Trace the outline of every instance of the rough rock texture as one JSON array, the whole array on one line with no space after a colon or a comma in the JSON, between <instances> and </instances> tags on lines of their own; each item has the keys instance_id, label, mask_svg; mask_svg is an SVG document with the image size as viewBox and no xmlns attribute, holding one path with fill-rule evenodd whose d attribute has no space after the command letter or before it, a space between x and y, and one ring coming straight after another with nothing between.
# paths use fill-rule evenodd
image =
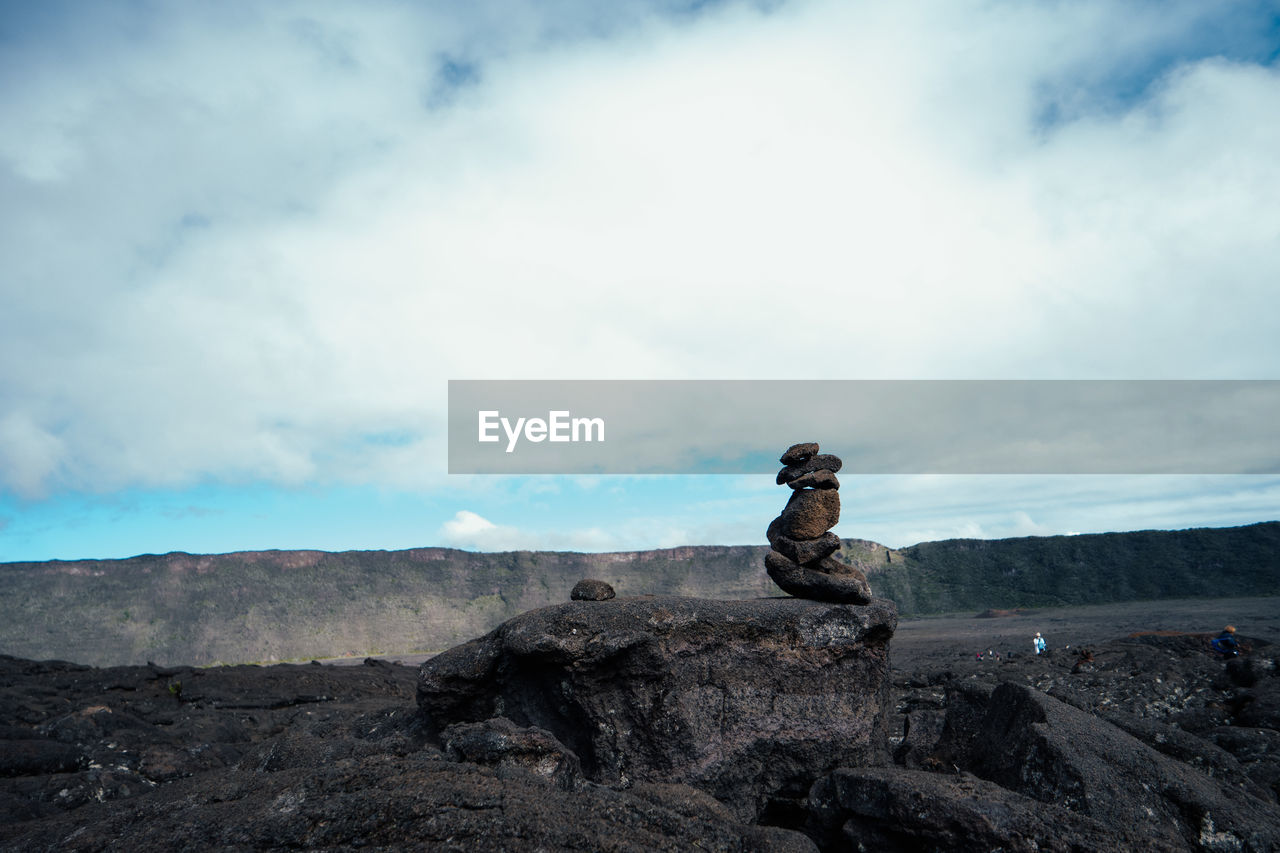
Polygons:
<instances>
[{"instance_id":1,"label":"rough rock texture","mask_svg":"<svg viewBox=\"0 0 1280 853\"><path fill-rule=\"evenodd\" d=\"M833 576L850 577L859 579L862 583L866 583L866 574L856 566L840 561L833 556L829 556L807 564L808 567Z\"/></svg>"},{"instance_id":2,"label":"rough rock texture","mask_svg":"<svg viewBox=\"0 0 1280 853\"><path fill-rule=\"evenodd\" d=\"M813 851L811 840L783 829L747 825L703 790L659 781L607 787L573 774L571 751L556 735L495 716L449 726L440 733L446 752L432 746L413 696L420 670L370 659L362 666L121 667L108 669L0 658L0 850L426 849L498 851L628 850ZM773 798L760 821L810 831L826 851L1153 850L1280 851L1276 781L1280 730L1265 725L1280 677L1280 648L1258 634L1244 638L1249 657L1226 662L1208 653L1206 636L1161 629L1117 637L1114 610L1104 620L1080 610L1042 614L1054 641L1068 635L1072 648L1030 655L1023 628L1006 633L990 619L974 619L975 631L964 631L959 618L921 620L896 630L888 728L899 767L847 767L820 774L807 792ZM1141 612L1153 628L1176 628L1214 603L1198 600L1173 618L1163 603L1135 603L1122 618ZM1236 601L1235 624L1245 613L1275 641L1274 610ZM540 688L549 695L587 683L550 664ZM642 682L652 671L626 651L608 659ZM759 627L742 626L781 657L801 658ZM816 730L827 725L819 702L793 713ZM610 610L626 602L577 603L583 614ZM1075 668L1081 642L1094 652L1088 670ZM1004 653L976 661L977 640ZM698 666L697 643L677 646ZM819 614L833 607L792 601ZM1000 779L978 779L974 768ZM778 698L794 709L796 696Z\"/></svg>"},{"instance_id":3,"label":"rough rock texture","mask_svg":"<svg viewBox=\"0 0 1280 853\"><path fill-rule=\"evenodd\" d=\"M1097 716L1136 738L1157 751L1208 774L1252 796L1266 800L1275 799L1275 793L1249 775L1250 772L1230 750L1224 749L1211 733L1205 737L1200 737L1156 719L1140 717L1123 711L1100 711ZM1255 762L1271 755L1280 755L1280 743L1275 749L1247 756ZM1214 731L1240 732L1251 731L1234 727L1226 727ZM1238 745L1239 741L1229 735L1225 740L1228 745ZM1056 697L1067 701L1072 698L1059 691Z\"/></svg>"},{"instance_id":4,"label":"rough rock texture","mask_svg":"<svg viewBox=\"0 0 1280 853\"><path fill-rule=\"evenodd\" d=\"M806 473L785 483L794 490L805 488L828 489L838 490L840 486L839 481L834 472L825 469Z\"/></svg>"},{"instance_id":5,"label":"rough rock texture","mask_svg":"<svg viewBox=\"0 0 1280 853\"><path fill-rule=\"evenodd\" d=\"M701 793L683 786L651 784L623 792L589 784L571 793L532 778L502 774L494 768L450 761L432 749L405 754L368 755L331 763L313 760L265 773L238 767L207 778L181 780L149 796L82 807L74 821L43 821L0 829L0 841L6 850L87 851L349 849L472 851L669 851L712 850L727 853L766 853L777 850L814 851L813 843L801 834L780 829L740 825Z\"/></svg>"},{"instance_id":6,"label":"rough rock texture","mask_svg":"<svg viewBox=\"0 0 1280 853\"><path fill-rule=\"evenodd\" d=\"M945 712L932 709L915 709L907 712L904 719L902 739L894 751L894 763L910 769L935 768L940 764L934 754L942 732L945 719Z\"/></svg>"},{"instance_id":7,"label":"rough rock texture","mask_svg":"<svg viewBox=\"0 0 1280 853\"><path fill-rule=\"evenodd\" d=\"M438 731L453 723L505 716L521 726L537 726L550 732L578 756L587 779L612 784L657 780L693 785L727 804L740 819L752 819L781 802L803 798L813 780L837 767L888 763L887 736L884 724L888 642L896 624L896 610L885 600L858 607L787 598L738 601L650 597L615 600L604 605L575 602L525 613L478 640L450 650L422 664L418 685L418 702L429 730Z\"/></svg>"},{"instance_id":8,"label":"rough rock texture","mask_svg":"<svg viewBox=\"0 0 1280 853\"><path fill-rule=\"evenodd\" d=\"M794 491L780 516L781 534L798 540L819 538L838 523L840 514L840 503L839 492L835 490L825 490L806 489Z\"/></svg>"},{"instance_id":9,"label":"rough rock texture","mask_svg":"<svg viewBox=\"0 0 1280 853\"><path fill-rule=\"evenodd\" d=\"M519 727L506 718L498 717L478 723L459 723L445 729L440 736L441 746L452 759L497 767L501 774L527 773L552 782L562 790L573 790L582 777L580 763L576 755L544 729Z\"/></svg>"},{"instance_id":10,"label":"rough rock texture","mask_svg":"<svg viewBox=\"0 0 1280 853\"><path fill-rule=\"evenodd\" d=\"M576 601L601 601L613 599L616 594L612 586L605 581L594 579L583 579L576 584L571 591L570 598Z\"/></svg>"},{"instance_id":11,"label":"rough rock texture","mask_svg":"<svg viewBox=\"0 0 1280 853\"><path fill-rule=\"evenodd\" d=\"M9 766L10 775L0 780L0 851L96 851L350 849L473 851L720 851L724 853L813 852L813 844L802 834L777 828L744 826L713 798L688 786L643 782L624 792L579 780L569 792L556 774L541 774L528 758L563 755L550 736L501 721L450 730L454 759L424 743L411 697L417 669L373 661L364 666L289 665L164 671L142 667L96 669L59 662L31 662L0 656L0 754L10 754L9 744L37 741L61 756L76 753L75 770L62 761ZM167 688L180 675L181 699Z\"/></svg>"},{"instance_id":12,"label":"rough rock texture","mask_svg":"<svg viewBox=\"0 0 1280 853\"><path fill-rule=\"evenodd\" d=\"M1280 730L1280 678L1270 677L1250 687L1239 690L1233 698L1233 702L1237 724L1250 727Z\"/></svg>"},{"instance_id":13,"label":"rough rock texture","mask_svg":"<svg viewBox=\"0 0 1280 853\"><path fill-rule=\"evenodd\" d=\"M1248 774L1248 781L1255 783L1274 798L1280 799L1280 732L1275 729L1240 726L1223 726L1205 733L1205 738L1231 756L1240 765L1240 772ZM1243 787L1247 783L1238 780Z\"/></svg>"},{"instance_id":14,"label":"rough rock texture","mask_svg":"<svg viewBox=\"0 0 1280 853\"><path fill-rule=\"evenodd\" d=\"M793 539L782 534L782 524L780 516L769 525L766 535L773 549L794 562L802 564L820 560L832 554L840 548L840 539L834 533L828 532L815 539L801 540Z\"/></svg>"},{"instance_id":15,"label":"rough rock texture","mask_svg":"<svg viewBox=\"0 0 1280 853\"><path fill-rule=\"evenodd\" d=\"M800 463L792 464L784 463L784 467L777 476L776 481L778 485L786 484L807 473L825 470L834 474L839 472L842 466L842 461L837 456L830 454L818 454Z\"/></svg>"},{"instance_id":16,"label":"rough rock texture","mask_svg":"<svg viewBox=\"0 0 1280 853\"><path fill-rule=\"evenodd\" d=\"M7 760L0 782L0 825L10 821L56 816L87 804L135 797L179 779L223 770L238 763L262 740L281 734L290 723L301 720L318 724L340 712L351 719L366 715L360 726L386 725L385 715L400 719L412 694L412 670L383 663L340 668L315 665L245 666L210 669L142 667L92 668L59 661L36 662L0 657L0 755L27 756L25 761ZM353 734L348 745L363 742Z\"/></svg>"},{"instance_id":17,"label":"rough rock texture","mask_svg":"<svg viewBox=\"0 0 1280 853\"><path fill-rule=\"evenodd\" d=\"M872 594L864 574L856 568L828 558L819 561L817 565L824 566L830 563L840 568L839 572L819 570L808 565L800 565L773 550L766 554L765 562L767 573L781 589L797 597L820 601L856 604L864 604L872 601Z\"/></svg>"},{"instance_id":18,"label":"rough rock texture","mask_svg":"<svg viewBox=\"0 0 1280 853\"><path fill-rule=\"evenodd\" d=\"M784 465L793 465L805 462L819 451L819 445L816 443L798 443L788 448L780 458L780 462Z\"/></svg>"},{"instance_id":19,"label":"rough rock texture","mask_svg":"<svg viewBox=\"0 0 1280 853\"><path fill-rule=\"evenodd\" d=\"M1271 850L1280 845L1280 810L1236 787L1211 778L1154 750L1129 734L1074 707L1025 686L1005 682L992 691L979 722L973 724L977 695L957 708L964 720L948 721L938 752L950 756L961 769L1043 802L1054 803L1090 817L1111 828L1132 832L1154 847L1173 849L1201 849Z\"/></svg>"},{"instance_id":20,"label":"rough rock texture","mask_svg":"<svg viewBox=\"0 0 1280 853\"><path fill-rule=\"evenodd\" d=\"M929 850L962 851L1059 851L1075 853L1094 853L1098 851L1170 851L1184 848L1148 843L1140 836L1119 837L1097 821L1056 805L1044 803L967 774L943 775L920 771L861 768L838 770L816 783L810 793L811 834L824 849L883 851L887 853L914 853Z\"/></svg>"}]
</instances>

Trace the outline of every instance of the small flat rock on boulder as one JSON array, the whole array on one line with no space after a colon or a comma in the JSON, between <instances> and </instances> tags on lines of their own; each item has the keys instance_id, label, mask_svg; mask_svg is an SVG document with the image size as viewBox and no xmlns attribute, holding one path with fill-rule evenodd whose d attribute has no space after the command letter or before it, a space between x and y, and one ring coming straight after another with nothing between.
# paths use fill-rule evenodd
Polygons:
<instances>
[{"instance_id":1,"label":"small flat rock on boulder","mask_svg":"<svg viewBox=\"0 0 1280 853\"><path fill-rule=\"evenodd\" d=\"M837 603L866 604L873 600L870 588L864 574L854 567L845 565L828 557L815 564L820 567L830 564L841 569L838 573L795 563L776 551L771 550L765 556L765 566L770 578L784 591L798 598Z\"/></svg>"},{"instance_id":2,"label":"small flat rock on boulder","mask_svg":"<svg viewBox=\"0 0 1280 853\"><path fill-rule=\"evenodd\" d=\"M640 781L684 783L727 803L739 820L754 821L775 799L802 801L813 781L837 767L887 763L888 643L897 622L893 603L878 599L863 607L787 598L729 601L673 597L617 598L607 603L575 602L523 613L485 636L429 659L419 670L418 703L427 733L500 715L520 726L544 728L576 754L588 780L614 785Z\"/></svg>"},{"instance_id":3,"label":"small flat rock on boulder","mask_svg":"<svg viewBox=\"0 0 1280 853\"><path fill-rule=\"evenodd\" d=\"M781 534L793 539L801 540L818 539L838 523L840 514L840 500L838 491L805 489L793 492L781 515Z\"/></svg>"},{"instance_id":4,"label":"small flat rock on boulder","mask_svg":"<svg viewBox=\"0 0 1280 853\"><path fill-rule=\"evenodd\" d=\"M805 564L820 560L831 555L840 548L840 539L833 533L829 532L816 539L796 540L782 534L782 520L780 515L769 525L766 535L773 549L796 563Z\"/></svg>"},{"instance_id":5,"label":"small flat rock on boulder","mask_svg":"<svg viewBox=\"0 0 1280 853\"><path fill-rule=\"evenodd\" d=\"M573 588L570 595L571 600L578 601L601 601L613 599L616 593L611 585L604 581L593 579L582 579Z\"/></svg>"}]
</instances>

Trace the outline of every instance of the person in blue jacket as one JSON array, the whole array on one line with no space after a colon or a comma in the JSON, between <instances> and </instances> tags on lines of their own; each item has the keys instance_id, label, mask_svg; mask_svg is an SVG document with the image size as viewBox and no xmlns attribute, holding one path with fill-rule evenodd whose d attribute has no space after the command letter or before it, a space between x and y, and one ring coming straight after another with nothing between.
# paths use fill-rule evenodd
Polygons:
<instances>
[{"instance_id":1,"label":"person in blue jacket","mask_svg":"<svg viewBox=\"0 0 1280 853\"><path fill-rule=\"evenodd\" d=\"M1227 625L1221 633L1211 641L1211 645L1214 650L1225 657L1235 656L1239 654L1239 644L1235 636L1236 628L1231 625Z\"/></svg>"},{"instance_id":2,"label":"person in blue jacket","mask_svg":"<svg viewBox=\"0 0 1280 853\"><path fill-rule=\"evenodd\" d=\"M1038 631L1033 639L1033 646L1035 650L1035 654L1040 655L1046 650L1046 642Z\"/></svg>"}]
</instances>

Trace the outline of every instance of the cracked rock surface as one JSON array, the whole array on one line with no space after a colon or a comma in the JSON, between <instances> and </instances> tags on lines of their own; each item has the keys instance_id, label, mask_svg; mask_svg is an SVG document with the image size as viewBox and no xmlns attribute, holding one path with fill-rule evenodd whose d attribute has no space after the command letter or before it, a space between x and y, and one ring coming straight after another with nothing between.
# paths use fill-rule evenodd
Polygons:
<instances>
[{"instance_id":1,"label":"cracked rock surface","mask_svg":"<svg viewBox=\"0 0 1280 853\"><path fill-rule=\"evenodd\" d=\"M1207 635L1168 630L1115 631L1118 617L1172 628L1213 603L1198 601L1177 618L1168 603L1133 604L1109 622L1068 609L1052 612L1060 645L1039 656L1011 651L976 661L971 638L957 643L956 627L972 621L985 636L1000 637L1002 622L979 619L919 620L897 628L901 668L887 669L889 604L856 607L782 598L740 602L651 598L574 602L525 615L421 668L376 661L354 666L287 665L210 668L92 667L0 657L0 851L296 850L797 851L1274 851L1280 848L1280 647L1242 628L1248 655L1227 662L1207 652ZM879 712L837 695L844 682L821 688L826 676L849 669L864 680L883 664ZM1232 619L1280 637L1273 609L1240 600ZM885 732L833 760L818 748L870 726ZM595 734L579 725L588 711L608 718ZM624 778L604 782L610 767L630 768Z\"/></svg>"},{"instance_id":2,"label":"cracked rock surface","mask_svg":"<svg viewBox=\"0 0 1280 853\"><path fill-rule=\"evenodd\" d=\"M851 606L788 598L729 601L659 596L570 603L526 612L482 638L440 654L421 666L417 702L432 733L457 722L475 722L499 716L548 731L579 758L585 777L602 784L627 784L633 781L674 781L701 789L727 804L742 821L754 821L768 810L802 798L814 779L837 766L887 762L885 721L889 639L896 623L896 611L888 601Z\"/></svg>"}]
</instances>

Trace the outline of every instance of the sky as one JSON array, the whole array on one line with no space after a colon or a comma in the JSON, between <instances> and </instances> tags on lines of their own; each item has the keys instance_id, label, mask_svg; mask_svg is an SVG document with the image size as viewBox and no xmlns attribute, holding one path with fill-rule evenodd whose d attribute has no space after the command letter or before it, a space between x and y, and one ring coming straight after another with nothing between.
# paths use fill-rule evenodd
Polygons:
<instances>
[{"instance_id":1,"label":"sky","mask_svg":"<svg viewBox=\"0 0 1280 853\"><path fill-rule=\"evenodd\" d=\"M447 474L447 381L456 379L1280 379L1280 2L678 2L674 0L515 2L72 2L0 3L0 561L121 557L171 551L410 548L625 550L693 544L759 544L787 494L767 476L464 476ZM839 534L901 546L924 540L1246 524L1280 517L1280 476L863 475L844 470Z\"/></svg>"}]
</instances>

